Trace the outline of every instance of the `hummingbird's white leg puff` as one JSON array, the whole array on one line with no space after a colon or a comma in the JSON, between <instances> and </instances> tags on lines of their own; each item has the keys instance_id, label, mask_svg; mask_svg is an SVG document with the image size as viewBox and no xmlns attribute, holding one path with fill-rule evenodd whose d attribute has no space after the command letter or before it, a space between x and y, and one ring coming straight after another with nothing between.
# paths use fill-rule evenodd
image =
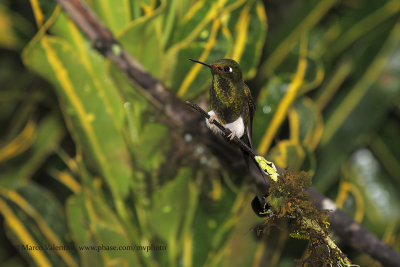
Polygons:
<instances>
[{"instance_id":1,"label":"hummingbird's white leg puff","mask_svg":"<svg viewBox=\"0 0 400 267\"><path fill-rule=\"evenodd\" d=\"M227 137L231 140L233 140L236 135L239 139L243 136L245 129L244 123L242 118L241 115L238 119L231 123L224 125L221 123L223 126L231 131L231 134ZM221 130L212 123L216 119L218 122L218 118L213 110L207 113L210 115L210 118L206 120L207 127L211 130L216 134L222 134Z\"/></svg>"},{"instance_id":2,"label":"hummingbird's white leg puff","mask_svg":"<svg viewBox=\"0 0 400 267\"><path fill-rule=\"evenodd\" d=\"M209 119L206 119L206 124L209 129L216 134L220 133L220 134L222 133L220 129L212 123L215 120L219 121L218 120L218 119L214 111L212 109L211 111L207 113L211 116L210 117Z\"/></svg>"},{"instance_id":3,"label":"hummingbird's white leg puff","mask_svg":"<svg viewBox=\"0 0 400 267\"><path fill-rule=\"evenodd\" d=\"M238 119L231 123L225 125L223 126L231 131L231 134L228 136L230 140L233 140L236 135L239 139L240 138L243 136L245 129L244 123L242 118L241 115Z\"/></svg>"},{"instance_id":4,"label":"hummingbird's white leg puff","mask_svg":"<svg viewBox=\"0 0 400 267\"><path fill-rule=\"evenodd\" d=\"M219 121L218 120L218 119L214 111L212 110L209 112L208 113L210 116L209 120L208 118L209 123L211 123L215 120Z\"/></svg>"}]
</instances>

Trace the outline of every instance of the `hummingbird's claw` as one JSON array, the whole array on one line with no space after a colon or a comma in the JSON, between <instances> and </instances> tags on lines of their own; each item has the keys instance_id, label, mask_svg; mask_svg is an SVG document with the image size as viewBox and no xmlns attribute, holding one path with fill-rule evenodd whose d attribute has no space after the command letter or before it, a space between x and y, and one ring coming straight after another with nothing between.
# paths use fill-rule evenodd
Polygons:
<instances>
[{"instance_id":1,"label":"hummingbird's claw","mask_svg":"<svg viewBox=\"0 0 400 267\"><path fill-rule=\"evenodd\" d=\"M235 132L231 132L228 136L229 140L232 141L235 137L236 136Z\"/></svg>"},{"instance_id":2,"label":"hummingbird's claw","mask_svg":"<svg viewBox=\"0 0 400 267\"><path fill-rule=\"evenodd\" d=\"M217 121L217 117L214 113L213 115L211 115L209 119L208 118L209 123L213 123L216 119Z\"/></svg>"}]
</instances>

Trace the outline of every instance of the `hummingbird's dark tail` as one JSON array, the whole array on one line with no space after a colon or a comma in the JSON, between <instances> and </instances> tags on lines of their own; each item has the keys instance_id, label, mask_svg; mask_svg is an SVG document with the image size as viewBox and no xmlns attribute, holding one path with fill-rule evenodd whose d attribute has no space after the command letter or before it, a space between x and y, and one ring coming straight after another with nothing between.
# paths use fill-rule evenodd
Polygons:
<instances>
[{"instance_id":1,"label":"hummingbird's dark tail","mask_svg":"<svg viewBox=\"0 0 400 267\"><path fill-rule=\"evenodd\" d=\"M245 150L241 149L242 154L248 170L252 178L253 178L251 184L256 194L254 198L251 203L252 208L256 215L260 217L267 217L266 212L269 208L265 200L268 190L268 179L267 175L263 172L258 164L253 157L249 155ZM248 134L244 134L240 139L245 143L251 148L253 149L253 146Z\"/></svg>"},{"instance_id":2,"label":"hummingbird's dark tail","mask_svg":"<svg viewBox=\"0 0 400 267\"><path fill-rule=\"evenodd\" d=\"M267 176L260 167L253 157L246 152L245 150L241 149L241 151L247 167L251 176L254 180L258 187L263 188L264 192L260 192L263 196L268 188L268 181ZM251 140L247 134L244 134L241 138L241 140L251 148L253 149L253 145L251 141ZM264 185L262 186L260 187L260 185ZM265 192L264 190L265 187Z\"/></svg>"}]
</instances>

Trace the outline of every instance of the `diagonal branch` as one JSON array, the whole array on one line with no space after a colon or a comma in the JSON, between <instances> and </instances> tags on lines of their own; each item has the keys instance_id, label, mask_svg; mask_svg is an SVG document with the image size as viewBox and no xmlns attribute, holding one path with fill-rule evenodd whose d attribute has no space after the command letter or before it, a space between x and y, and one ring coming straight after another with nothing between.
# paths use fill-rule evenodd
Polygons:
<instances>
[{"instance_id":1,"label":"diagonal branch","mask_svg":"<svg viewBox=\"0 0 400 267\"><path fill-rule=\"evenodd\" d=\"M125 73L133 85L138 89L159 109L166 115L173 125L178 126L188 132L194 132L189 128L198 117L188 112L185 103L179 99L159 81L149 74L135 59L131 57L112 35L111 31L107 29L97 17L79 0L54 0L59 3L81 30L93 44L95 48L104 56L109 59L124 73ZM400 266L400 255L382 242L375 236L335 207L333 203L312 188L308 190L310 195L317 203L317 207L323 209L330 209L334 210L331 214L331 225L333 229L340 238L356 249L368 254L375 259L379 261L385 266ZM206 145L210 145L209 139L201 138L196 139ZM221 149L222 145L215 141L212 145ZM201 127L202 133L208 132L204 125L196 127Z\"/></svg>"},{"instance_id":2,"label":"diagonal branch","mask_svg":"<svg viewBox=\"0 0 400 267\"><path fill-rule=\"evenodd\" d=\"M130 56L130 54L120 45L111 32L81 0L54 0L59 3L94 46L101 54L112 61L122 72L126 74L134 87L141 91L144 96L167 115L173 125L180 126L192 120L193 116L186 112L180 112L185 109L185 104L179 99L158 80L143 68L140 63Z\"/></svg>"}]
</instances>

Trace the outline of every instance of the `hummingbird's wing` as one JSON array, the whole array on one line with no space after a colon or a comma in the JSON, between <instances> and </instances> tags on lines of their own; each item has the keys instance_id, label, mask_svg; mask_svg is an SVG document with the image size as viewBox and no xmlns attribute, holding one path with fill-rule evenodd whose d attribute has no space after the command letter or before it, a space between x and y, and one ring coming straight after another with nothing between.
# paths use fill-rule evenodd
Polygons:
<instances>
[{"instance_id":1,"label":"hummingbird's wing","mask_svg":"<svg viewBox=\"0 0 400 267\"><path fill-rule=\"evenodd\" d=\"M256 162L254 158L253 158L243 150L242 151L243 156L251 176L255 179L258 189L261 184L265 186L264 190L266 191L268 187L267 177L265 173ZM250 90L246 85L245 90L245 94L247 98L248 108L249 111L247 120L246 131L242 138L242 140L252 148L253 148L251 136L252 136L252 129L253 119L255 112L256 108L255 103L251 94ZM264 193L261 193L261 197L262 197Z\"/></svg>"},{"instance_id":2,"label":"hummingbird's wing","mask_svg":"<svg viewBox=\"0 0 400 267\"><path fill-rule=\"evenodd\" d=\"M251 147L253 147L252 142L252 129L253 119L255 111L255 104L252 96L250 90L246 84L245 89L245 94L247 98L248 107L247 107L249 111L249 116L247 120L248 122L246 126L246 132L248 141L248 145Z\"/></svg>"}]
</instances>

